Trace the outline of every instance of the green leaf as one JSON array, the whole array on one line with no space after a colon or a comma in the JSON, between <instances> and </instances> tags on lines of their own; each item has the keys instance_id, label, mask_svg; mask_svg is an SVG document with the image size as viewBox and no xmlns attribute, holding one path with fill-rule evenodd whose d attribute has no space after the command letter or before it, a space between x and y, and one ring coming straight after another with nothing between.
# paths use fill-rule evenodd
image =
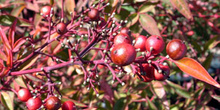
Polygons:
<instances>
[{"instance_id":1,"label":"green leaf","mask_svg":"<svg viewBox=\"0 0 220 110\"><path fill-rule=\"evenodd\" d=\"M145 3L141 6L140 7L138 10L139 13L145 13L149 11L150 11L155 8L155 6L160 2L150 3L152 2L149 2Z\"/></svg>"},{"instance_id":2,"label":"green leaf","mask_svg":"<svg viewBox=\"0 0 220 110\"><path fill-rule=\"evenodd\" d=\"M137 22L139 18L139 14L135 13L130 15L129 15L127 19L128 20L128 24L127 22L126 27L129 27L133 25Z\"/></svg>"},{"instance_id":3,"label":"green leaf","mask_svg":"<svg viewBox=\"0 0 220 110\"><path fill-rule=\"evenodd\" d=\"M10 110L14 110L14 107L13 109L14 105L13 103L14 97L14 93L13 92L9 92L1 91L1 98L2 102L6 107L6 108Z\"/></svg>"},{"instance_id":4,"label":"green leaf","mask_svg":"<svg viewBox=\"0 0 220 110\"><path fill-rule=\"evenodd\" d=\"M166 80L166 81L168 84L169 85L174 88L175 92L183 97L187 98L191 98L190 93L184 88L170 81Z\"/></svg>"},{"instance_id":5,"label":"green leaf","mask_svg":"<svg viewBox=\"0 0 220 110\"><path fill-rule=\"evenodd\" d=\"M204 52L208 50L209 49L211 49L220 42L220 41L216 39L220 39L220 37L218 36L216 36L206 42L204 48Z\"/></svg>"},{"instance_id":6,"label":"green leaf","mask_svg":"<svg viewBox=\"0 0 220 110\"><path fill-rule=\"evenodd\" d=\"M148 99L147 98L148 105L150 110L158 110L154 103L152 102Z\"/></svg>"},{"instance_id":7,"label":"green leaf","mask_svg":"<svg viewBox=\"0 0 220 110\"><path fill-rule=\"evenodd\" d=\"M0 24L3 25L8 26L12 25L12 24L16 18L17 17L13 17L15 16L7 15L1 15L0 18ZM32 26L32 25L29 21L19 18L17 18L18 19L17 24L17 26L24 26L24 27L28 26Z\"/></svg>"},{"instance_id":8,"label":"green leaf","mask_svg":"<svg viewBox=\"0 0 220 110\"><path fill-rule=\"evenodd\" d=\"M139 21L141 25L146 31L152 35L156 35L161 36L158 28L157 25L156 21L150 16L147 14L140 14L140 17Z\"/></svg>"},{"instance_id":9,"label":"green leaf","mask_svg":"<svg viewBox=\"0 0 220 110\"><path fill-rule=\"evenodd\" d=\"M127 99L125 98L119 98L121 99L117 100L114 106L113 110L124 110L125 102L123 102Z\"/></svg>"},{"instance_id":10,"label":"green leaf","mask_svg":"<svg viewBox=\"0 0 220 110\"><path fill-rule=\"evenodd\" d=\"M132 6L128 5L124 5L120 7L130 12L135 12L135 10Z\"/></svg>"},{"instance_id":11,"label":"green leaf","mask_svg":"<svg viewBox=\"0 0 220 110\"><path fill-rule=\"evenodd\" d=\"M210 68L211 62L213 58L213 54L210 53L206 58L206 60L202 63L203 67L207 70Z\"/></svg>"}]
</instances>

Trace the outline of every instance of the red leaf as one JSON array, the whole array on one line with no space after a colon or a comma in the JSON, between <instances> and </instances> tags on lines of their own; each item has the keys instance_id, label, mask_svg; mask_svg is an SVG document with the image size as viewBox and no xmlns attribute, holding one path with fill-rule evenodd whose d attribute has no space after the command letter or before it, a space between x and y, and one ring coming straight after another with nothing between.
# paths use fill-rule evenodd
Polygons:
<instances>
[{"instance_id":1,"label":"red leaf","mask_svg":"<svg viewBox=\"0 0 220 110\"><path fill-rule=\"evenodd\" d=\"M170 0L171 4L172 2L173 7L174 7L182 14L188 19L193 19L193 17L190 10L188 5L186 1L184 0Z\"/></svg>"},{"instance_id":2,"label":"red leaf","mask_svg":"<svg viewBox=\"0 0 220 110\"><path fill-rule=\"evenodd\" d=\"M150 16L147 14L140 14L140 17L139 21L141 25L146 31L152 35L156 35L161 36L158 28L157 25L156 21Z\"/></svg>"},{"instance_id":3,"label":"red leaf","mask_svg":"<svg viewBox=\"0 0 220 110\"><path fill-rule=\"evenodd\" d=\"M7 38L1 27L0 28L0 36L2 41L6 48L10 50L11 48L11 47Z\"/></svg>"},{"instance_id":4,"label":"red leaf","mask_svg":"<svg viewBox=\"0 0 220 110\"><path fill-rule=\"evenodd\" d=\"M7 61L7 55L6 57L5 53L3 53L0 49L0 59L1 59L5 61Z\"/></svg>"},{"instance_id":5,"label":"red leaf","mask_svg":"<svg viewBox=\"0 0 220 110\"><path fill-rule=\"evenodd\" d=\"M186 73L192 76L193 77L203 81L219 88L220 88L220 84L215 81L209 74L205 69L203 66L193 59L185 57L181 59L176 61L173 60L173 61L180 69L181 70Z\"/></svg>"},{"instance_id":6,"label":"red leaf","mask_svg":"<svg viewBox=\"0 0 220 110\"><path fill-rule=\"evenodd\" d=\"M17 40L13 46L14 46L13 50L11 51L15 52L19 51L21 45L25 43L27 41L22 38L21 38Z\"/></svg>"},{"instance_id":7,"label":"red leaf","mask_svg":"<svg viewBox=\"0 0 220 110\"><path fill-rule=\"evenodd\" d=\"M14 38L16 25L17 23L17 19L15 19L9 31L8 39L11 47L13 47L14 43Z\"/></svg>"}]
</instances>

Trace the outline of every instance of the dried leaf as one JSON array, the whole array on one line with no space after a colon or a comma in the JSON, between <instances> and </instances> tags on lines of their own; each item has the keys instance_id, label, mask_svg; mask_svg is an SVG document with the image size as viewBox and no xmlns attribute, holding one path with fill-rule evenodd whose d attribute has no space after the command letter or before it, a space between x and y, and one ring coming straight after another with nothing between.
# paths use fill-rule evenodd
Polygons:
<instances>
[{"instance_id":1,"label":"dried leaf","mask_svg":"<svg viewBox=\"0 0 220 110\"><path fill-rule=\"evenodd\" d=\"M193 17L190 10L188 5L186 1L184 0L170 0L170 2L171 2L173 7L174 7L182 14L188 19L193 19Z\"/></svg>"},{"instance_id":2,"label":"dried leaf","mask_svg":"<svg viewBox=\"0 0 220 110\"><path fill-rule=\"evenodd\" d=\"M173 61L180 69L181 70L186 73L192 76L193 77L203 81L219 88L220 88L219 82L218 84L209 74L202 65L198 63L198 62L191 58L190 58L185 57L181 59L176 61Z\"/></svg>"},{"instance_id":3,"label":"dried leaf","mask_svg":"<svg viewBox=\"0 0 220 110\"><path fill-rule=\"evenodd\" d=\"M140 17L139 21L141 25L146 31L152 35L156 35L161 36L158 28L157 25L156 21L150 16L147 14L140 14Z\"/></svg>"}]
</instances>

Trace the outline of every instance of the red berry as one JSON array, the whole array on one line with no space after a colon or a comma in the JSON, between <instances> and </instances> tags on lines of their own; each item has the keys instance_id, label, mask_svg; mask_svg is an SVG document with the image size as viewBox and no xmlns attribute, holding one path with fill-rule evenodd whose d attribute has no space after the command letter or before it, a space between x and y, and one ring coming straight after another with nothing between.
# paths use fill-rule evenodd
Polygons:
<instances>
[{"instance_id":1,"label":"red berry","mask_svg":"<svg viewBox=\"0 0 220 110\"><path fill-rule=\"evenodd\" d=\"M45 107L46 108L49 110L57 110L61 107L61 103L60 99L56 98L58 97L52 96L50 97L46 100Z\"/></svg>"},{"instance_id":2,"label":"red berry","mask_svg":"<svg viewBox=\"0 0 220 110\"><path fill-rule=\"evenodd\" d=\"M129 28L125 27L121 29L120 32L121 33L129 35L131 35L131 32Z\"/></svg>"},{"instance_id":3,"label":"red berry","mask_svg":"<svg viewBox=\"0 0 220 110\"><path fill-rule=\"evenodd\" d=\"M62 106L62 110L76 110L75 105L72 101L65 101Z\"/></svg>"},{"instance_id":4,"label":"red berry","mask_svg":"<svg viewBox=\"0 0 220 110\"><path fill-rule=\"evenodd\" d=\"M155 70L153 76L154 74L154 79L157 80L162 81L168 78L170 73L170 69L169 66L160 64L160 66L159 64L160 70L153 69Z\"/></svg>"},{"instance_id":5,"label":"red berry","mask_svg":"<svg viewBox=\"0 0 220 110\"><path fill-rule=\"evenodd\" d=\"M126 43L131 44L132 42L132 38L127 34L119 33L121 34L116 35L114 39L114 44L117 45L121 43Z\"/></svg>"},{"instance_id":6,"label":"red berry","mask_svg":"<svg viewBox=\"0 0 220 110\"><path fill-rule=\"evenodd\" d=\"M56 30L58 34L64 34L66 31L66 24L62 22L56 25Z\"/></svg>"},{"instance_id":7,"label":"red berry","mask_svg":"<svg viewBox=\"0 0 220 110\"><path fill-rule=\"evenodd\" d=\"M112 50L111 53L111 58L113 62L114 63L118 65L123 66L127 65L131 63L135 60L136 56L136 52L134 47L130 44L126 43L120 43L122 44L115 45Z\"/></svg>"},{"instance_id":8,"label":"red berry","mask_svg":"<svg viewBox=\"0 0 220 110\"><path fill-rule=\"evenodd\" d=\"M26 102L30 97L31 99L32 95L28 89L24 88L25 89L20 89L17 94L18 98L19 99L24 102Z\"/></svg>"},{"instance_id":9,"label":"red berry","mask_svg":"<svg viewBox=\"0 0 220 110\"><path fill-rule=\"evenodd\" d=\"M41 8L41 14L43 14L43 16L46 16L44 17L49 16L50 16L51 6L43 6L45 7Z\"/></svg>"},{"instance_id":10,"label":"red berry","mask_svg":"<svg viewBox=\"0 0 220 110\"><path fill-rule=\"evenodd\" d=\"M187 48L185 44L179 39L174 39L172 40L168 43L166 47L166 51L170 58L175 59L173 60L178 60L183 58L186 54L187 52Z\"/></svg>"},{"instance_id":11,"label":"red berry","mask_svg":"<svg viewBox=\"0 0 220 110\"><path fill-rule=\"evenodd\" d=\"M137 49L140 49L141 53L142 52L146 50L145 45L145 44L147 37L142 35L138 35L140 36L136 37L135 41L135 45L133 46Z\"/></svg>"},{"instance_id":12,"label":"red berry","mask_svg":"<svg viewBox=\"0 0 220 110\"><path fill-rule=\"evenodd\" d=\"M100 24L97 25L97 29L101 29L102 27L106 25L107 22L106 22L104 18L100 17L100 21L99 19Z\"/></svg>"},{"instance_id":13,"label":"red berry","mask_svg":"<svg viewBox=\"0 0 220 110\"><path fill-rule=\"evenodd\" d=\"M144 82L149 82L153 80L154 78L154 67L149 65L150 64L142 64L143 68L143 72L145 72L141 74L143 75L141 75L143 79Z\"/></svg>"},{"instance_id":14,"label":"red berry","mask_svg":"<svg viewBox=\"0 0 220 110\"><path fill-rule=\"evenodd\" d=\"M162 37L155 35L153 35L148 38L147 39L145 44L146 50L150 51L148 52L152 51L150 52L155 55L158 54L163 51L163 50L165 46L165 44L162 38Z\"/></svg>"},{"instance_id":15,"label":"red berry","mask_svg":"<svg viewBox=\"0 0 220 110\"><path fill-rule=\"evenodd\" d=\"M41 107L42 103L41 99L39 97L33 98L34 97L30 98L26 103L26 107L27 105L28 110L35 110Z\"/></svg>"},{"instance_id":16,"label":"red berry","mask_svg":"<svg viewBox=\"0 0 220 110\"><path fill-rule=\"evenodd\" d=\"M98 9L96 9L92 8L88 13L88 17L92 20L98 20L99 18L99 13Z\"/></svg>"}]
</instances>

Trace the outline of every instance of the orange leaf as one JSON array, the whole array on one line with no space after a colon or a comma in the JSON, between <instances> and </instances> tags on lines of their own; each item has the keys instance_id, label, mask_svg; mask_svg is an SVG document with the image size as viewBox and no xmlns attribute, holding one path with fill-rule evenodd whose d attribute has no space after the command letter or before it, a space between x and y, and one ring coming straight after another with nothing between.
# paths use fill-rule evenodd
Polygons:
<instances>
[{"instance_id":1,"label":"orange leaf","mask_svg":"<svg viewBox=\"0 0 220 110\"><path fill-rule=\"evenodd\" d=\"M171 4L172 2L173 7L174 7L182 14L188 19L193 19L193 17L190 10L188 5L186 1L184 0L170 0Z\"/></svg>"},{"instance_id":2,"label":"orange leaf","mask_svg":"<svg viewBox=\"0 0 220 110\"><path fill-rule=\"evenodd\" d=\"M219 88L220 88L220 84L215 81L209 74L203 66L193 59L191 58L189 58L185 57L181 59L176 61L173 61L180 69L181 70L186 73L192 76L193 77L203 81Z\"/></svg>"}]
</instances>

